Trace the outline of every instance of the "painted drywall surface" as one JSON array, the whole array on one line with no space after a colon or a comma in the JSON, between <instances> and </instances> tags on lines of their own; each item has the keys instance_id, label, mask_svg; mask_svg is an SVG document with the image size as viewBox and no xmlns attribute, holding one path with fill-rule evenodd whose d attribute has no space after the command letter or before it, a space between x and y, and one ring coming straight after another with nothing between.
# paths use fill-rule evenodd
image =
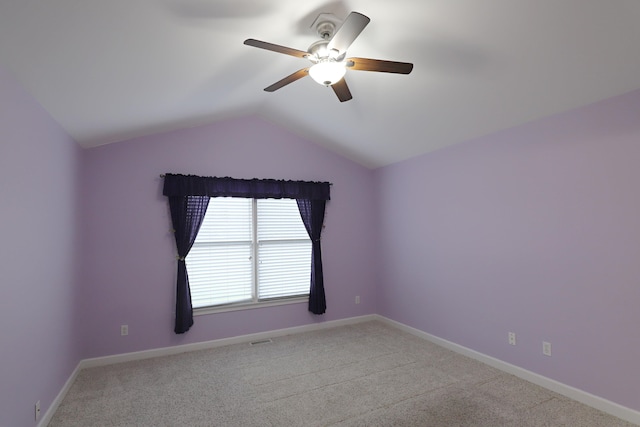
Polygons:
<instances>
[{"instance_id":1,"label":"painted drywall surface","mask_svg":"<svg viewBox=\"0 0 640 427\"><path fill-rule=\"evenodd\" d=\"M640 411L640 328L640 167L640 91L632 93L475 140L375 171L379 194L382 263L379 308L381 314L440 337ZM542 355L542 341L552 342L552 357ZM517 346L507 345L508 331L517 333Z\"/></svg>"},{"instance_id":2,"label":"painted drywall surface","mask_svg":"<svg viewBox=\"0 0 640 427\"><path fill-rule=\"evenodd\" d=\"M0 253L0 270L2 274L0 311L0 425L18 427L35 425L34 406L37 400L41 400L41 415L46 411L79 361L76 279L77 247L78 242L76 230L77 208L77 178L80 149L35 101L26 93L7 71L0 68L0 203L0 234L2 238Z\"/></svg>"},{"instance_id":3,"label":"painted drywall surface","mask_svg":"<svg viewBox=\"0 0 640 427\"><path fill-rule=\"evenodd\" d=\"M370 213L374 206L372 172L255 116L95 148L86 152L83 174L84 219L83 224L84 248L82 281L84 306L86 310L84 328L85 357L94 357L215 339L374 313L376 309L375 291L377 279L371 264L373 218ZM177 335L173 333L176 264L174 244L166 198L161 194L162 180L159 175L164 172L243 178L263 178L332 181L331 198L327 205L322 245L327 307L326 315L316 316L309 313L305 304L290 305L215 314L195 317L195 325L186 334ZM129 336L120 337L120 324L129 324ZM359 294L362 302L357 306L353 298Z\"/></svg>"}]
</instances>

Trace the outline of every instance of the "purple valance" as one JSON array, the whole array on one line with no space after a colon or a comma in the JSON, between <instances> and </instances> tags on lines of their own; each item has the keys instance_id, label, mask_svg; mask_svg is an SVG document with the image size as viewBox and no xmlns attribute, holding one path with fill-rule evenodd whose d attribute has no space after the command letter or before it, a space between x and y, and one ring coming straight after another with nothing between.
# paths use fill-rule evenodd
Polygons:
<instances>
[{"instance_id":1,"label":"purple valance","mask_svg":"<svg viewBox=\"0 0 640 427\"><path fill-rule=\"evenodd\" d=\"M226 197L265 198L284 198L314 200L330 200L330 183L326 182L293 181L289 180L259 179L238 179L227 177L203 177L192 175L166 174L164 178L163 195L170 197L191 196Z\"/></svg>"}]
</instances>

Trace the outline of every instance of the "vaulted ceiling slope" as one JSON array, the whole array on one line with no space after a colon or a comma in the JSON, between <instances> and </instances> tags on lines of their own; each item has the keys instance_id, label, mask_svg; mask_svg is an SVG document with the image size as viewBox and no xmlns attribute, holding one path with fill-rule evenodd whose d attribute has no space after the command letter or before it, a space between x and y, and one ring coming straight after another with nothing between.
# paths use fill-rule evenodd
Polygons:
<instances>
[{"instance_id":1,"label":"vaulted ceiling slope","mask_svg":"<svg viewBox=\"0 0 640 427\"><path fill-rule=\"evenodd\" d=\"M133 1L13 0L0 2L0 65L10 70L25 87L82 146L89 147L241 115L258 114L366 166L379 167L469 139L640 88L640 2L633 0L486 0L396 0L311 1L279 0L139 0ZM349 49L349 55L415 63L410 76L349 70L346 77L354 99L340 104L331 90L306 77L271 94L262 89L306 65L306 60L242 45L246 38L255 38L305 51L318 37L311 25L319 13L332 13L344 19L353 10L371 17L371 22Z\"/></svg>"}]
</instances>

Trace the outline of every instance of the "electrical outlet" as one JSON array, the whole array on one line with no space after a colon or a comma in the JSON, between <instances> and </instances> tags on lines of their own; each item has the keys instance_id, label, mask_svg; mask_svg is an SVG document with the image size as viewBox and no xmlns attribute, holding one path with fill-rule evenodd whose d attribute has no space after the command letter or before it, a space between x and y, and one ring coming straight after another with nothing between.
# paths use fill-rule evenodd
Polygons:
<instances>
[{"instance_id":1,"label":"electrical outlet","mask_svg":"<svg viewBox=\"0 0 640 427\"><path fill-rule=\"evenodd\" d=\"M121 325L121 336L125 336L128 335L128 325Z\"/></svg>"},{"instance_id":2,"label":"electrical outlet","mask_svg":"<svg viewBox=\"0 0 640 427\"><path fill-rule=\"evenodd\" d=\"M515 346L516 344L516 334L513 332L509 332L508 335L508 343L511 345Z\"/></svg>"},{"instance_id":3,"label":"electrical outlet","mask_svg":"<svg viewBox=\"0 0 640 427\"><path fill-rule=\"evenodd\" d=\"M38 421L40 417L40 401L37 401L35 404L35 421Z\"/></svg>"},{"instance_id":4,"label":"electrical outlet","mask_svg":"<svg viewBox=\"0 0 640 427\"><path fill-rule=\"evenodd\" d=\"M356 296L355 299L355 304L360 304L360 296Z\"/></svg>"},{"instance_id":5,"label":"electrical outlet","mask_svg":"<svg viewBox=\"0 0 640 427\"><path fill-rule=\"evenodd\" d=\"M551 356L551 343L549 342L544 342L543 340L543 354L547 356Z\"/></svg>"}]
</instances>

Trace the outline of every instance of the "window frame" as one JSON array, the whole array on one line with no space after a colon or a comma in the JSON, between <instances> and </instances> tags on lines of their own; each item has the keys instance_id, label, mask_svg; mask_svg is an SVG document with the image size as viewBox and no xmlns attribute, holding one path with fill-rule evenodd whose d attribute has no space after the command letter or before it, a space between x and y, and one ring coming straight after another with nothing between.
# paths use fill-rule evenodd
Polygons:
<instances>
[{"instance_id":1,"label":"window frame","mask_svg":"<svg viewBox=\"0 0 640 427\"><path fill-rule=\"evenodd\" d=\"M252 214L251 225L251 252L252 260L251 264L252 288L252 300L248 301L234 302L208 306L198 307L193 307L193 315L196 316L209 314L252 309L284 305L308 303L310 289L307 288L306 293L288 296L259 299L259 289L260 285L259 280L259 251L260 241L258 238L258 201L263 198L248 198L252 200L251 205ZM311 275L311 267L312 253L310 245L309 269L309 279ZM308 241L311 246L312 242L307 233L304 241ZM287 197L283 197L275 200L297 200ZM291 239L298 242L303 241L303 239ZM241 198L243 197L225 196L231 198ZM210 203L217 197L211 197ZM303 227L302 218L299 218Z\"/></svg>"}]
</instances>

